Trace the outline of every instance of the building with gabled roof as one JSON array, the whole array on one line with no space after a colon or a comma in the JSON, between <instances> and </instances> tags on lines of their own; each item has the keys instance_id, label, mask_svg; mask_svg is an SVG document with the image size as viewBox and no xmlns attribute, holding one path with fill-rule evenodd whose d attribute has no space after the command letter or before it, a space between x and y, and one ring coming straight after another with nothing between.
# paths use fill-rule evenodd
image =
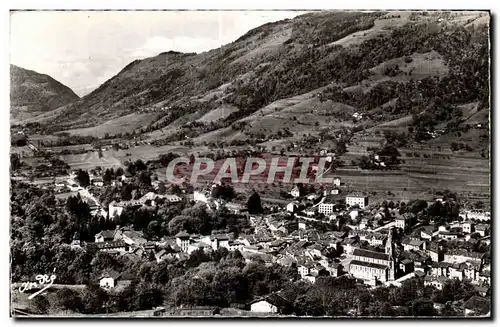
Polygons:
<instances>
[{"instance_id":1,"label":"building with gabled roof","mask_svg":"<svg viewBox=\"0 0 500 327\"><path fill-rule=\"evenodd\" d=\"M406 238L402 240L401 243L405 251L411 251L411 250L415 251L424 250L425 248L425 241L420 240L412 238Z\"/></svg>"},{"instance_id":2,"label":"building with gabled roof","mask_svg":"<svg viewBox=\"0 0 500 327\"><path fill-rule=\"evenodd\" d=\"M293 308L289 302L279 295L274 293L263 298L259 298L249 303L250 311L254 312L276 314L289 314L293 312Z\"/></svg>"},{"instance_id":3,"label":"building with gabled roof","mask_svg":"<svg viewBox=\"0 0 500 327\"><path fill-rule=\"evenodd\" d=\"M367 250L358 248L354 250L352 255L353 259L349 265L349 271L354 277L366 280L371 282L374 280L383 282L395 280L395 270L394 249L392 241L392 229L389 233L386 244L385 253Z\"/></svg>"},{"instance_id":4,"label":"building with gabled roof","mask_svg":"<svg viewBox=\"0 0 500 327\"><path fill-rule=\"evenodd\" d=\"M435 277L435 276L426 275L424 278L424 286L431 286L437 288L438 290L442 290L443 287L449 279L448 277L442 276Z\"/></svg>"}]
</instances>

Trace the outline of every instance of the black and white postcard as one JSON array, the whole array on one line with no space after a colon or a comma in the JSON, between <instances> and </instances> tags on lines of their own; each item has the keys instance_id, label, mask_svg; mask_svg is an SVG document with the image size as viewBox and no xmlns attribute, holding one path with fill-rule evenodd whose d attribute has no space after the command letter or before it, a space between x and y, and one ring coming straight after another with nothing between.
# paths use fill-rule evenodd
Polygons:
<instances>
[{"instance_id":1,"label":"black and white postcard","mask_svg":"<svg viewBox=\"0 0 500 327\"><path fill-rule=\"evenodd\" d=\"M114 318L306 318L491 318L492 266L490 123L490 11L272 10L161 10L153 11L11 10L10 23L10 315L15 318Z\"/></svg>"}]
</instances>

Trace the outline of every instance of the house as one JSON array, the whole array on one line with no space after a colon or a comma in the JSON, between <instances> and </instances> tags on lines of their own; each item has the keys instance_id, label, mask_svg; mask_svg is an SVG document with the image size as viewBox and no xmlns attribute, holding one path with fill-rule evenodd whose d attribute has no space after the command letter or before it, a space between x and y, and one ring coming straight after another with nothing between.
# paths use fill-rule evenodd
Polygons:
<instances>
[{"instance_id":1,"label":"house","mask_svg":"<svg viewBox=\"0 0 500 327\"><path fill-rule=\"evenodd\" d=\"M117 230L104 230L95 235L95 242L102 242L113 241L114 239L115 233L116 235Z\"/></svg>"},{"instance_id":2,"label":"house","mask_svg":"<svg viewBox=\"0 0 500 327\"><path fill-rule=\"evenodd\" d=\"M227 249L229 249L229 243L230 241L234 241L234 236L233 232L228 234L215 234L210 237L210 243L214 251L215 250L216 250L223 247Z\"/></svg>"},{"instance_id":3,"label":"house","mask_svg":"<svg viewBox=\"0 0 500 327\"><path fill-rule=\"evenodd\" d=\"M298 206L296 203L290 202L292 203L290 203L286 206L286 210L289 212L295 212L297 210Z\"/></svg>"},{"instance_id":4,"label":"house","mask_svg":"<svg viewBox=\"0 0 500 327\"><path fill-rule=\"evenodd\" d=\"M335 177L333 180L333 182L334 186L335 186L339 187L341 184L341 179L339 177Z\"/></svg>"},{"instance_id":5,"label":"house","mask_svg":"<svg viewBox=\"0 0 500 327\"><path fill-rule=\"evenodd\" d=\"M309 274L305 276L304 275L303 279L306 280L311 283L314 284L316 280L316 276L318 275Z\"/></svg>"},{"instance_id":6,"label":"house","mask_svg":"<svg viewBox=\"0 0 500 327\"><path fill-rule=\"evenodd\" d=\"M430 273L431 276L437 277L441 276L448 277L449 275L449 269L452 265L452 264L445 262L432 262Z\"/></svg>"},{"instance_id":7,"label":"house","mask_svg":"<svg viewBox=\"0 0 500 327\"><path fill-rule=\"evenodd\" d=\"M330 276L335 277L341 276L343 272L343 266L339 263L334 262L330 262L326 268L325 266L326 270L330 273Z\"/></svg>"},{"instance_id":8,"label":"house","mask_svg":"<svg viewBox=\"0 0 500 327\"><path fill-rule=\"evenodd\" d=\"M420 230L420 238L424 240L433 240L436 235L438 235L438 233L437 229L433 226L424 226L419 228Z\"/></svg>"},{"instance_id":9,"label":"house","mask_svg":"<svg viewBox=\"0 0 500 327\"><path fill-rule=\"evenodd\" d=\"M333 213L334 212L335 204L331 203L320 203L318 207L318 212L323 214L323 215L327 216Z\"/></svg>"},{"instance_id":10,"label":"house","mask_svg":"<svg viewBox=\"0 0 500 327\"><path fill-rule=\"evenodd\" d=\"M386 235L379 233L374 233L367 237L367 240L371 246L382 246L384 245L387 238L387 235Z\"/></svg>"},{"instance_id":11,"label":"house","mask_svg":"<svg viewBox=\"0 0 500 327\"><path fill-rule=\"evenodd\" d=\"M440 245L434 242L429 242L429 243L425 245L425 251L427 255L429 255L432 261L437 262L442 261L444 258L444 253L442 250Z\"/></svg>"},{"instance_id":12,"label":"house","mask_svg":"<svg viewBox=\"0 0 500 327\"><path fill-rule=\"evenodd\" d=\"M194 193L193 197L194 201L208 203L211 196L211 195L210 191L204 190L195 190Z\"/></svg>"},{"instance_id":13,"label":"house","mask_svg":"<svg viewBox=\"0 0 500 327\"><path fill-rule=\"evenodd\" d=\"M122 203L114 201L112 201L109 205L108 213L108 217L111 219L120 216L124 209L125 205Z\"/></svg>"},{"instance_id":14,"label":"house","mask_svg":"<svg viewBox=\"0 0 500 327\"><path fill-rule=\"evenodd\" d=\"M104 183L102 178L101 177L97 177L92 180L92 185L94 185L100 187L104 186Z\"/></svg>"},{"instance_id":15,"label":"house","mask_svg":"<svg viewBox=\"0 0 500 327\"><path fill-rule=\"evenodd\" d=\"M483 298L479 296L472 296L470 299L463 304L464 312L465 316L485 316L485 315L489 316L491 310L490 307L490 301L487 299Z\"/></svg>"},{"instance_id":16,"label":"house","mask_svg":"<svg viewBox=\"0 0 500 327\"><path fill-rule=\"evenodd\" d=\"M454 279L463 280L464 278L464 267L459 263L455 263L449 267L449 278Z\"/></svg>"},{"instance_id":17,"label":"house","mask_svg":"<svg viewBox=\"0 0 500 327\"><path fill-rule=\"evenodd\" d=\"M399 263L399 270L405 274L403 275L405 275L414 271L414 262L408 259L405 259L400 262Z\"/></svg>"},{"instance_id":18,"label":"house","mask_svg":"<svg viewBox=\"0 0 500 327\"><path fill-rule=\"evenodd\" d=\"M245 207L241 204L233 202L227 202L225 206L229 211L235 214L239 214L247 209Z\"/></svg>"},{"instance_id":19,"label":"house","mask_svg":"<svg viewBox=\"0 0 500 327\"><path fill-rule=\"evenodd\" d=\"M475 224L471 221L470 220L466 220L462 225L462 229L464 233L470 234L474 232L474 230Z\"/></svg>"},{"instance_id":20,"label":"house","mask_svg":"<svg viewBox=\"0 0 500 327\"><path fill-rule=\"evenodd\" d=\"M362 230L366 228L368 223L368 219L367 218L363 218L360 222L359 227L359 229L363 229Z\"/></svg>"},{"instance_id":21,"label":"house","mask_svg":"<svg viewBox=\"0 0 500 327\"><path fill-rule=\"evenodd\" d=\"M206 306L185 306L181 307L176 307L171 309L167 309L163 308L156 310L154 314L158 316L163 316L186 317L209 317L221 314L220 313L220 308L216 307Z\"/></svg>"},{"instance_id":22,"label":"house","mask_svg":"<svg viewBox=\"0 0 500 327\"><path fill-rule=\"evenodd\" d=\"M303 211L306 215L306 216L310 217L314 217L319 211L317 207L310 207L312 208L308 208Z\"/></svg>"},{"instance_id":23,"label":"house","mask_svg":"<svg viewBox=\"0 0 500 327\"><path fill-rule=\"evenodd\" d=\"M181 231L175 235L176 241L177 246L179 246L183 252L188 252L188 248L190 243L190 234L189 234L185 231Z\"/></svg>"},{"instance_id":24,"label":"house","mask_svg":"<svg viewBox=\"0 0 500 327\"><path fill-rule=\"evenodd\" d=\"M298 186L295 186L290 192L290 193L292 196L292 197L296 198L300 197L300 191Z\"/></svg>"},{"instance_id":25,"label":"house","mask_svg":"<svg viewBox=\"0 0 500 327\"><path fill-rule=\"evenodd\" d=\"M349 206L355 206L355 205L359 206L360 209L364 209L368 204L368 198L367 196L357 195L349 195L347 196L346 197L346 204Z\"/></svg>"},{"instance_id":26,"label":"house","mask_svg":"<svg viewBox=\"0 0 500 327\"><path fill-rule=\"evenodd\" d=\"M287 314L291 313L292 309L290 304L284 298L277 294L272 294L267 297L255 300L249 303L251 312L265 313L274 314Z\"/></svg>"},{"instance_id":27,"label":"house","mask_svg":"<svg viewBox=\"0 0 500 327\"><path fill-rule=\"evenodd\" d=\"M448 240L456 240L462 237L463 236L461 232L457 231L439 231L439 238L450 241Z\"/></svg>"},{"instance_id":28,"label":"house","mask_svg":"<svg viewBox=\"0 0 500 327\"><path fill-rule=\"evenodd\" d=\"M437 277L426 275L424 278L424 286L429 286L437 288L438 290L442 290L443 287L449 279L447 277L441 276Z\"/></svg>"},{"instance_id":29,"label":"house","mask_svg":"<svg viewBox=\"0 0 500 327\"><path fill-rule=\"evenodd\" d=\"M354 220L358 217L359 213L359 211L357 210L353 210L349 212L349 215L352 220Z\"/></svg>"},{"instance_id":30,"label":"house","mask_svg":"<svg viewBox=\"0 0 500 327\"><path fill-rule=\"evenodd\" d=\"M406 227L405 218L401 216L395 219L395 227L398 228L403 229L401 230L406 230ZM381 219L383 217L376 217L377 219ZM383 215L380 213L378 213L378 215Z\"/></svg>"},{"instance_id":31,"label":"house","mask_svg":"<svg viewBox=\"0 0 500 327\"><path fill-rule=\"evenodd\" d=\"M481 269L481 265L479 262L475 261L469 262L471 261L467 261L467 262L461 264L462 266L463 271L464 275L464 278L474 281L479 281L479 273Z\"/></svg>"},{"instance_id":32,"label":"house","mask_svg":"<svg viewBox=\"0 0 500 327\"><path fill-rule=\"evenodd\" d=\"M99 279L99 283L100 287L105 289L108 290L115 287L121 274L119 272L112 270L111 270L102 274L100 278Z\"/></svg>"},{"instance_id":33,"label":"house","mask_svg":"<svg viewBox=\"0 0 500 327\"><path fill-rule=\"evenodd\" d=\"M310 262L305 262L303 263L298 265L297 268L299 275L303 278L308 275L309 275L313 266L314 265Z\"/></svg>"},{"instance_id":34,"label":"house","mask_svg":"<svg viewBox=\"0 0 500 327\"><path fill-rule=\"evenodd\" d=\"M340 189L338 188L333 188L331 191L332 196L333 195L337 195L340 194Z\"/></svg>"},{"instance_id":35,"label":"house","mask_svg":"<svg viewBox=\"0 0 500 327\"><path fill-rule=\"evenodd\" d=\"M177 195L173 194L167 194L163 197L170 203L176 203L181 201L183 199Z\"/></svg>"},{"instance_id":36,"label":"house","mask_svg":"<svg viewBox=\"0 0 500 327\"><path fill-rule=\"evenodd\" d=\"M475 226L475 231L478 233L483 237L489 235L490 230L490 226L485 224L477 224L479 225Z\"/></svg>"},{"instance_id":37,"label":"house","mask_svg":"<svg viewBox=\"0 0 500 327\"><path fill-rule=\"evenodd\" d=\"M166 249L163 249L161 250L155 254L155 258L157 262L158 263L159 263L165 260L169 257L169 254Z\"/></svg>"},{"instance_id":38,"label":"house","mask_svg":"<svg viewBox=\"0 0 500 327\"><path fill-rule=\"evenodd\" d=\"M314 201L318 200L321 196L322 195L314 194L314 193L307 196L307 200Z\"/></svg>"},{"instance_id":39,"label":"house","mask_svg":"<svg viewBox=\"0 0 500 327\"><path fill-rule=\"evenodd\" d=\"M425 243L424 241L411 238L406 238L401 241L401 243L405 251L411 251L411 250L415 251L424 250L425 248Z\"/></svg>"},{"instance_id":40,"label":"house","mask_svg":"<svg viewBox=\"0 0 500 327\"><path fill-rule=\"evenodd\" d=\"M487 211L481 210L467 210L460 212L459 215L462 219L466 220L470 220L472 219L486 222L491 220L491 213Z\"/></svg>"},{"instance_id":41,"label":"house","mask_svg":"<svg viewBox=\"0 0 500 327\"><path fill-rule=\"evenodd\" d=\"M154 181L152 181L151 184L155 191L157 191L160 187L160 185L162 182L158 180Z\"/></svg>"},{"instance_id":42,"label":"house","mask_svg":"<svg viewBox=\"0 0 500 327\"><path fill-rule=\"evenodd\" d=\"M482 263L485 255L484 253L474 252L468 252L465 250L460 249L456 249L448 252L444 254L444 260L445 262L454 263L462 263L468 261L477 261L481 263Z\"/></svg>"},{"instance_id":43,"label":"house","mask_svg":"<svg viewBox=\"0 0 500 327\"><path fill-rule=\"evenodd\" d=\"M349 255L353 254L354 250L358 248L360 245L359 237L354 237L356 238L347 238L342 241L342 245L343 251L344 254Z\"/></svg>"},{"instance_id":44,"label":"house","mask_svg":"<svg viewBox=\"0 0 500 327\"><path fill-rule=\"evenodd\" d=\"M147 241L144 237L143 232L132 230L134 229L128 228L120 228L115 231L114 240L117 241L121 240L131 246L134 245L141 245L147 242Z\"/></svg>"},{"instance_id":45,"label":"house","mask_svg":"<svg viewBox=\"0 0 500 327\"><path fill-rule=\"evenodd\" d=\"M481 271L479 274L478 281L482 283L487 283L485 284L491 285L491 272L488 270L484 270L486 271Z\"/></svg>"},{"instance_id":46,"label":"house","mask_svg":"<svg viewBox=\"0 0 500 327\"><path fill-rule=\"evenodd\" d=\"M111 254L119 254L124 253L129 251L129 245L122 241L103 241L105 242L87 243L86 242L86 247L95 249L99 251L107 252Z\"/></svg>"}]
</instances>

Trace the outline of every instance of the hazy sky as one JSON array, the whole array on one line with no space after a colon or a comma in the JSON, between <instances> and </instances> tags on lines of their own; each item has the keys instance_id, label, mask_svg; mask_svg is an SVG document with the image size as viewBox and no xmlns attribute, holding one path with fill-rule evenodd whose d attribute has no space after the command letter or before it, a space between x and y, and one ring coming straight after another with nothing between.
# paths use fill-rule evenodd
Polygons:
<instances>
[{"instance_id":1,"label":"hazy sky","mask_svg":"<svg viewBox=\"0 0 500 327\"><path fill-rule=\"evenodd\" d=\"M164 11L123 11L119 12L91 11L40 11L36 12L16 12L11 14L10 61L15 65L49 75L71 88L80 96L85 95L113 76L133 60L154 56L162 52L171 50L183 52L203 52L234 41L249 30L268 22L291 18L303 13L295 11Z\"/></svg>"}]
</instances>

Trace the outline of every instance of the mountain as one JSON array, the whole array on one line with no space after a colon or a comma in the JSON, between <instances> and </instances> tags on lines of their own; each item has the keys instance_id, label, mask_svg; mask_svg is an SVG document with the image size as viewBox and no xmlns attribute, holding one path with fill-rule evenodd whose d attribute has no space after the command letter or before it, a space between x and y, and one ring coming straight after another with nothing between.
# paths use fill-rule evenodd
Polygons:
<instances>
[{"instance_id":1,"label":"mountain","mask_svg":"<svg viewBox=\"0 0 500 327\"><path fill-rule=\"evenodd\" d=\"M78 100L80 99L71 89L47 75L38 73L34 71L24 69L14 65L10 65L10 75L11 91L10 95L11 103L11 121L21 120L44 113Z\"/></svg>"},{"instance_id":2,"label":"mountain","mask_svg":"<svg viewBox=\"0 0 500 327\"><path fill-rule=\"evenodd\" d=\"M350 12L326 11L313 12L290 19L263 25L250 31L232 43L201 54L169 52L150 58L134 61L91 93L77 101L31 120L40 122L47 132L65 131L69 133L95 136L133 134L157 144L164 144L189 138L195 143L225 141L234 143L296 141L308 136L331 133L341 128L348 128L358 135L369 133L374 135L390 129L409 142L435 142L435 135L444 142L471 140L484 150L489 140L470 130L470 124L489 122L489 12Z\"/></svg>"}]
</instances>

